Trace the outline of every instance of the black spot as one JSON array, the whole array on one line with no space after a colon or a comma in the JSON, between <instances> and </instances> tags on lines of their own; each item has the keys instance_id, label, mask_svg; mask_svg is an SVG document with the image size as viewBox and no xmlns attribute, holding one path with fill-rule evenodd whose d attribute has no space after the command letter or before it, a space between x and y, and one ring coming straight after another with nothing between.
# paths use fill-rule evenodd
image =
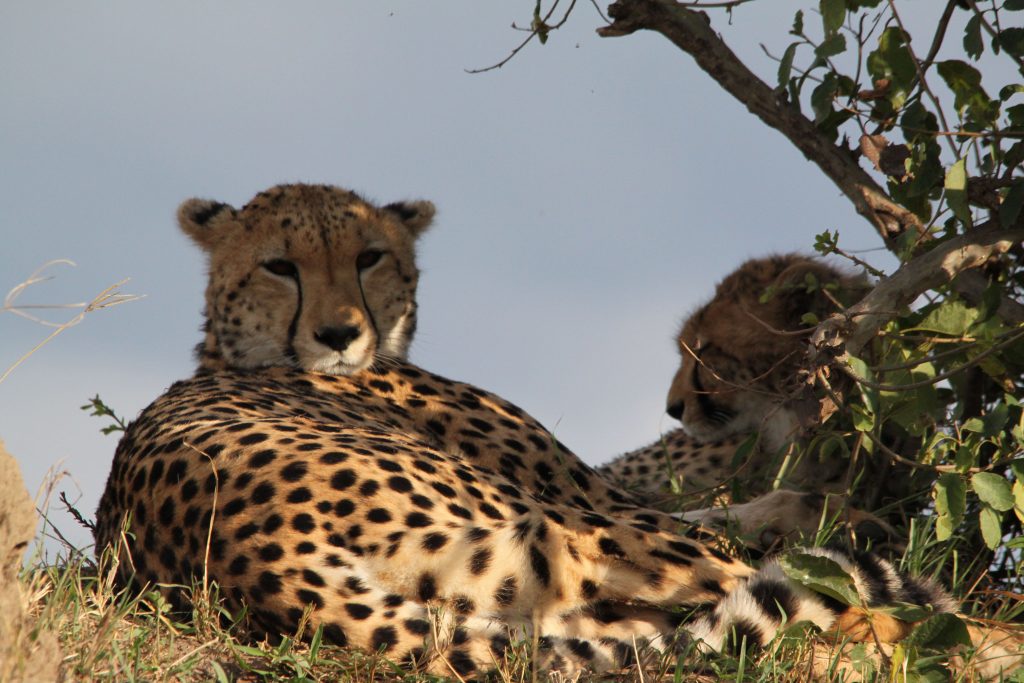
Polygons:
<instances>
[{"instance_id":1,"label":"black spot","mask_svg":"<svg viewBox=\"0 0 1024 683\"><path fill-rule=\"evenodd\" d=\"M353 470L349 469L343 469L334 473L330 480L331 487L336 490L345 490L352 486L358 480Z\"/></svg>"},{"instance_id":2,"label":"black spot","mask_svg":"<svg viewBox=\"0 0 1024 683\"><path fill-rule=\"evenodd\" d=\"M400 476L391 476L387 482L389 487L396 492L404 493L412 490L412 484L407 478Z\"/></svg>"},{"instance_id":3,"label":"black spot","mask_svg":"<svg viewBox=\"0 0 1024 683\"><path fill-rule=\"evenodd\" d=\"M190 479L181 487L181 498L183 502L187 502L193 499L198 492L199 487L195 480ZM145 472L140 472L141 476ZM138 485L135 489L139 489Z\"/></svg>"},{"instance_id":4,"label":"black spot","mask_svg":"<svg viewBox=\"0 0 1024 683\"><path fill-rule=\"evenodd\" d=\"M165 526L169 526L173 523L175 508L171 498L166 498L160 508L158 514L160 523ZM244 501L242 501L242 506L244 509Z\"/></svg>"},{"instance_id":5,"label":"black spot","mask_svg":"<svg viewBox=\"0 0 1024 683\"><path fill-rule=\"evenodd\" d=\"M234 535L235 540L238 541L244 540L256 534L260 529L258 524L250 522L238 528ZM176 544L180 546L183 543L176 540Z\"/></svg>"},{"instance_id":6,"label":"black spot","mask_svg":"<svg viewBox=\"0 0 1024 683\"><path fill-rule=\"evenodd\" d=\"M731 624L730 633L731 636L729 645L731 650L738 653L745 640L745 647L748 652L763 645L763 637L761 629L751 621L744 619L739 619Z\"/></svg>"},{"instance_id":7,"label":"black spot","mask_svg":"<svg viewBox=\"0 0 1024 683\"><path fill-rule=\"evenodd\" d=\"M691 560L681 556L655 549L648 553L653 557L665 560L677 566L688 566L692 564Z\"/></svg>"},{"instance_id":8,"label":"black spot","mask_svg":"<svg viewBox=\"0 0 1024 683\"><path fill-rule=\"evenodd\" d=\"M486 516L492 519L499 520L504 520L505 518L495 507L488 503L484 502L478 506L481 512Z\"/></svg>"},{"instance_id":9,"label":"black spot","mask_svg":"<svg viewBox=\"0 0 1024 683\"><path fill-rule=\"evenodd\" d=\"M476 666L473 662L469 654L461 650L454 650L447 657L448 661L455 670L461 676L467 676L476 670Z\"/></svg>"},{"instance_id":10,"label":"black spot","mask_svg":"<svg viewBox=\"0 0 1024 683\"><path fill-rule=\"evenodd\" d=\"M792 617L796 610L796 598L786 585L775 581L765 580L756 582L749 586L749 591L752 597L766 615L779 624L788 616Z\"/></svg>"},{"instance_id":11,"label":"black spot","mask_svg":"<svg viewBox=\"0 0 1024 683\"><path fill-rule=\"evenodd\" d=\"M452 502L448 507L449 512L455 516L468 520L473 520L473 513L468 509Z\"/></svg>"},{"instance_id":12,"label":"black spot","mask_svg":"<svg viewBox=\"0 0 1024 683\"><path fill-rule=\"evenodd\" d=\"M224 516L229 517L239 514L246 508L247 502L242 498L237 498L230 501L224 506L223 511Z\"/></svg>"},{"instance_id":13,"label":"black spot","mask_svg":"<svg viewBox=\"0 0 1024 683\"><path fill-rule=\"evenodd\" d=\"M375 629L372 633L371 648L376 652L387 652L397 643L397 633L393 626L382 626Z\"/></svg>"},{"instance_id":14,"label":"black spot","mask_svg":"<svg viewBox=\"0 0 1024 683\"><path fill-rule=\"evenodd\" d=\"M247 572L249 565L249 560L248 556L242 555L238 555L230 562L228 569L228 573L235 576L241 575Z\"/></svg>"},{"instance_id":15,"label":"black spot","mask_svg":"<svg viewBox=\"0 0 1024 683\"><path fill-rule=\"evenodd\" d=\"M303 578L306 583L313 586L320 587L325 586L325 580L316 572L307 568L302 571Z\"/></svg>"},{"instance_id":16,"label":"black spot","mask_svg":"<svg viewBox=\"0 0 1024 683\"><path fill-rule=\"evenodd\" d=\"M321 455L319 459L323 464L331 465L338 464L346 460L349 456L345 453L336 451L331 451Z\"/></svg>"},{"instance_id":17,"label":"black spot","mask_svg":"<svg viewBox=\"0 0 1024 683\"><path fill-rule=\"evenodd\" d=\"M262 504L268 502L274 497L276 490L274 486L268 482L264 482L255 487L251 495L251 501L255 504Z\"/></svg>"},{"instance_id":18,"label":"black spot","mask_svg":"<svg viewBox=\"0 0 1024 683\"><path fill-rule=\"evenodd\" d=\"M594 651L592 647L588 642L574 638L570 638L565 641L569 649L574 654L588 661L592 659L594 655Z\"/></svg>"},{"instance_id":19,"label":"black spot","mask_svg":"<svg viewBox=\"0 0 1024 683\"><path fill-rule=\"evenodd\" d=\"M183 479L187 470L187 464L185 460L181 459L173 461L167 471L165 481L170 484L177 484Z\"/></svg>"},{"instance_id":20,"label":"black spot","mask_svg":"<svg viewBox=\"0 0 1024 683\"><path fill-rule=\"evenodd\" d=\"M490 565L492 558L492 553L490 549L486 548L479 548L472 554L470 565L470 570L473 575L479 575L485 572Z\"/></svg>"},{"instance_id":21,"label":"black spot","mask_svg":"<svg viewBox=\"0 0 1024 683\"><path fill-rule=\"evenodd\" d=\"M694 545L680 541L669 541L668 544L672 549L682 555L692 557L700 557L700 552Z\"/></svg>"},{"instance_id":22,"label":"black spot","mask_svg":"<svg viewBox=\"0 0 1024 683\"><path fill-rule=\"evenodd\" d=\"M465 615L471 614L475 609L475 605L471 599L464 595L462 596L458 596L453 599L452 606L457 613Z\"/></svg>"},{"instance_id":23,"label":"black spot","mask_svg":"<svg viewBox=\"0 0 1024 683\"><path fill-rule=\"evenodd\" d=\"M268 435L257 432L244 435L237 440L240 445L252 445L264 442L269 438Z\"/></svg>"},{"instance_id":24,"label":"black spot","mask_svg":"<svg viewBox=\"0 0 1024 683\"><path fill-rule=\"evenodd\" d=\"M279 544L271 543L262 547L258 552L260 559L267 562L271 562L280 559L283 555L283 550Z\"/></svg>"},{"instance_id":25,"label":"black spot","mask_svg":"<svg viewBox=\"0 0 1024 683\"><path fill-rule=\"evenodd\" d=\"M427 602L437 596L436 579L430 573L423 573L420 578L418 586L418 595L421 601Z\"/></svg>"},{"instance_id":26,"label":"black spot","mask_svg":"<svg viewBox=\"0 0 1024 683\"><path fill-rule=\"evenodd\" d=\"M507 576L495 593L494 599L499 605L507 607L513 603L516 597L517 591L517 582L514 576Z\"/></svg>"},{"instance_id":27,"label":"black spot","mask_svg":"<svg viewBox=\"0 0 1024 683\"><path fill-rule=\"evenodd\" d=\"M376 480L367 480L361 485L359 490L361 495L365 497L371 497L379 490L380 486Z\"/></svg>"},{"instance_id":28,"label":"black spot","mask_svg":"<svg viewBox=\"0 0 1024 683\"><path fill-rule=\"evenodd\" d=\"M324 602L319 593L305 589L298 589L296 594L300 602L307 605L312 605L318 609L323 607Z\"/></svg>"},{"instance_id":29,"label":"black spot","mask_svg":"<svg viewBox=\"0 0 1024 683\"><path fill-rule=\"evenodd\" d=\"M384 597L384 602L387 607L395 608L400 606L404 603L404 599L402 596L395 594L390 594Z\"/></svg>"},{"instance_id":30,"label":"black spot","mask_svg":"<svg viewBox=\"0 0 1024 683\"><path fill-rule=\"evenodd\" d=\"M284 480L290 482L294 482L298 481L304 477L308 470L308 467L306 463L302 461L294 461L281 470L281 475Z\"/></svg>"},{"instance_id":31,"label":"black spot","mask_svg":"<svg viewBox=\"0 0 1024 683\"><path fill-rule=\"evenodd\" d=\"M282 589L282 583L278 574L268 571L263 571L258 578L258 586L263 592L271 595L280 593Z\"/></svg>"},{"instance_id":32,"label":"black spot","mask_svg":"<svg viewBox=\"0 0 1024 683\"><path fill-rule=\"evenodd\" d=\"M405 524L411 528L420 528L430 526L433 522L430 517L420 512L412 512L407 515L405 519Z\"/></svg>"},{"instance_id":33,"label":"black spot","mask_svg":"<svg viewBox=\"0 0 1024 683\"><path fill-rule=\"evenodd\" d=\"M313 543L308 541L304 541L299 543L295 547L295 551L299 554L313 554L316 550L316 545Z\"/></svg>"},{"instance_id":34,"label":"black spot","mask_svg":"<svg viewBox=\"0 0 1024 683\"><path fill-rule=\"evenodd\" d=\"M340 647L345 647L348 643L348 638L338 623L331 622L324 625L323 633L327 641Z\"/></svg>"},{"instance_id":35,"label":"black spot","mask_svg":"<svg viewBox=\"0 0 1024 683\"><path fill-rule=\"evenodd\" d=\"M294 516L291 523L292 528L301 533L307 534L312 532L316 526L313 517L307 513L301 513Z\"/></svg>"},{"instance_id":36,"label":"black spot","mask_svg":"<svg viewBox=\"0 0 1024 683\"><path fill-rule=\"evenodd\" d=\"M440 482L433 482L432 485L435 490L442 495L449 498L453 498L457 495L454 489L447 485Z\"/></svg>"},{"instance_id":37,"label":"black spot","mask_svg":"<svg viewBox=\"0 0 1024 683\"><path fill-rule=\"evenodd\" d=\"M355 619L360 620L364 620L373 614L374 610L370 607L364 604L358 603L346 603L344 607L348 614Z\"/></svg>"},{"instance_id":38,"label":"black spot","mask_svg":"<svg viewBox=\"0 0 1024 683\"><path fill-rule=\"evenodd\" d=\"M547 587L550 582L550 568L547 560L541 552L535 545L531 545L530 550L530 554L531 566L535 575L543 586Z\"/></svg>"},{"instance_id":39,"label":"black spot","mask_svg":"<svg viewBox=\"0 0 1024 683\"><path fill-rule=\"evenodd\" d=\"M423 548L429 552L436 552L444 546L449 540L447 536L442 533L435 532L426 535L421 544Z\"/></svg>"},{"instance_id":40,"label":"black spot","mask_svg":"<svg viewBox=\"0 0 1024 683\"><path fill-rule=\"evenodd\" d=\"M391 521L392 518L390 513L386 509L380 508L374 508L367 513L367 519L372 522L379 523L385 523Z\"/></svg>"},{"instance_id":41,"label":"black spot","mask_svg":"<svg viewBox=\"0 0 1024 683\"><path fill-rule=\"evenodd\" d=\"M283 523L283 520L281 516L277 514L269 515L264 522L262 530L264 534L268 534L272 533L281 527Z\"/></svg>"},{"instance_id":42,"label":"black spot","mask_svg":"<svg viewBox=\"0 0 1024 683\"><path fill-rule=\"evenodd\" d=\"M614 522L608 518L597 514L584 514L582 517L582 521L587 524L592 526L604 528L610 527L614 525Z\"/></svg>"},{"instance_id":43,"label":"black spot","mask_svg":"<svg viewBox=\"0 0 1024 683\"><path fill-rule=\"evenodd\" d=\"M626 555L622 547L613 539L608 537L604 537L599 540L600 550L606 555L617 557L625 557Z\"/></svg>"},{"instance_id":44,"label":"black spot","mask_svg":"<svg viewBox=\"0 0 1024 683\"><path fill-rule=\"evenodd\" d=\"M312 493L307 487L300 487L290 491L286 499L288 503L292 503L294 504L307 502L312 499ZM327 502L326 509L320 509L319 505L318 508L321 512L326 512L331 509L331 504Z\"/></svg>"},{"instance_id":45,"label":"black spot","mask_svg":"<svg viewBox=\"0 0 1024 683\"><path fill-rule=\"evenodd\" d=\"M408 619L404 621L404 625L407 631L413 634L422 636L427 635L430 631L430 624L428 621L421 619Z\"/></svg>"},{"instance_id":46,"label":"black spot","mask_svg":"<svg viewBox=\"0 0 1024 683\"><path fill-rule=\"evenodd\" d=\"M426 497L420 494L414 494L410 499L413 504L420 508L428 510L434 507L433 501Z\"/></svg>"},{"instance_id":47,"label":"black spot","mask_svg":"<svg viewBox=\"0 0 1024 683\"><path fill-rule=\"evenodd\" d=\"M377 461L378 466L383 470L393 472L401 472L403 468L399 464L387 459L379 458Z\"/></svg>"},{"instance_id":48,"label":"black spot","mask_svg":"<svg viewBox=\"0 0 1024 683\"><path fill-rule=\"evenodd\" d=\"M585 578L581 583L580 591L583 598L587 600L593 599L597 595L598 589L597 585L593 582Z\"/></svg>"},{"instance_id":49,"label":"black spot","mask_svg":"<svg viewBox=\"0 0 1024 683\"><path fill-rule=\"evenodd\" d=\"M350 500L345 499L337 501L334 505L334 514L339 517L345 517L349 515L354 511L355 507L354 503Z\"/></svg>"}]
</instances>

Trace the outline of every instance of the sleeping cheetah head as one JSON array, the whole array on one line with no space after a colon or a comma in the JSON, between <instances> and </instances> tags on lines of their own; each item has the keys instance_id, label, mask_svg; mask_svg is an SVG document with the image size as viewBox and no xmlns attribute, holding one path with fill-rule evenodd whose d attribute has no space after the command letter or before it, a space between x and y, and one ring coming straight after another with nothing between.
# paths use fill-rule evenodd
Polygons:
<instances>
[{"instance_id":1,"label":"sleeping cheetah head","mask_svg":"<svg viewBox=\"0 0 1024 683\"><path fill-rule=\"evenodd\" d=\"M763 446L774 451L798 434L805 422L793 402L801 386L800 370L814 318L820 320L836 310L839 298L855 300L865 289L864 279L840 271L815 259L797 253L749 260L719 283L713 298L686 320L677 338L682 361L670 388L666 411L681 422L689 435L701 441L720 440L733 435L760 431Z\"/></svg>"}]
</instances>

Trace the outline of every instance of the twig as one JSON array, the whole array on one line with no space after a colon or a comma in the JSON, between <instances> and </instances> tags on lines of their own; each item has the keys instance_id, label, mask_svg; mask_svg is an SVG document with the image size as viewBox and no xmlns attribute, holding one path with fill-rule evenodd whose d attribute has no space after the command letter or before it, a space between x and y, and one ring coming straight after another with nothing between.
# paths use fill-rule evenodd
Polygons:
<instances>
[{"instance_id":1,"label":"twig","mask_svg":"<svg viewBox=\"0 0 1024 683\"><path fill-rule=\"evenodd\" d=\"M477 74L499 69L510 61L535 38L542 34L546 36L550 31L555 30L564 25L573 10L577 0L572 0L561 20L554 24L547 24L561 0L555 0L546 15L539 21L535 18L531 25L530 32L526 39L513 49L507 57L495 64L482 68L465 70L470 74ZM539 12L540 0L537 2L537 12ZM519 28L513 24L514 30Z\"/></svg>"},{"instance_id":2,"label":"twig","mask_svg":"<svg viewBox=\"0 0 1024 683\"><path fill-rule=\"evenodd\" d=\"M24 354L0 376L0 384L18 367L37 351L65 330L78 324L91 312L141 299L142 296L122 294L118 291L129 279L124 279L105 289L97 295L88 303L83 306L81 311L73 318L58 326L45 338Z\"/></svg>"},{"instance_id":3,"label":"twig","mask_svg":"<svg viewBox=\"0 0 1024 683\"><path fill-rule=\"evenodd\" d=\"M894 384L878 383L859 376L844 364L840 366L841 370L860 384L879 391L895 392L913 390L935 384L951 377L966 369L976 365L993 353L1002 349L1024 338L1024 329L1017 334L1006 340L989 348L956 368L943 372L929 379L907 384ZM931 358L926 358L919 362L928 362Z\"/></svg>"},{"instance_id":4,"label":"twig","mask_svg":"<svg viewBox=\"0 0 1024 683\"><path fill-rule=\"evenodd\" d=\"M856 357L864 345L900 310L911 304L922 293L950 283L961 273L984 263L991 257L1005 252L1024 239L1024 221L1018 219L1018 224L1004 229L997 220L988 220L968 233L942 242L929 251L905 263L889 277L880 281L870 293L845 312L834 314L820 324L811 339L812 348L820 350L845 344L847 352Z\"/></svg>"}]
</instances>

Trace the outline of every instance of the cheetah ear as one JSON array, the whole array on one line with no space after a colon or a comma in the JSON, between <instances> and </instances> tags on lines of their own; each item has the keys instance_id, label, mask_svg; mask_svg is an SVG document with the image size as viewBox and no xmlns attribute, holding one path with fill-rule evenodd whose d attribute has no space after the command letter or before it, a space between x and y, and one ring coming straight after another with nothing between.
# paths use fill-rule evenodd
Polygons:
<instances>
[{"instance_id":1,"label":"cheetah ear","mask_svg":"<svg viewBox=\"0 0 1024 683\"><path fill-rule=\"evenodd\" d=\"M431 202L423 200L396 202L384 205L383 210L392 214L407 228L414 237L421 235L432 223L436 210L435 205Z\"/></svg>"},{"instance_id":2,"label":"cheetah ear","mask_svg":"<svg viewBox=\"0 0 1024 683\"><path fill-rule=\"evenodd\" d=\"M218 228L220 224L235 216L237 210L227 204L210 200L194 198L185 201L180 205L177 214L179 224L182 230L204 249L209 249L219 242L224 231Z\"/></svg>"}]
</instances>

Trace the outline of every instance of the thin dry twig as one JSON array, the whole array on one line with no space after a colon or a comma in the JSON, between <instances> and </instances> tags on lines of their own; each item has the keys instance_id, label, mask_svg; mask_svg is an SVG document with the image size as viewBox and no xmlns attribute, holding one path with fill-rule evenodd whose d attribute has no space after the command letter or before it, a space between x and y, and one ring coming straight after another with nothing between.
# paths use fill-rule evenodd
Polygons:
<instances>
[{"instance_id":1,"label":"thin dry twig","mask_svg":"<svg viewBox=\"0 0 1024 683\"><path fill-rule=\"evenodd\" d=\"M63 258L45 263L30 275L28 279L11 289L5 298L0 312L10 312L43 325L55 328L51 333L19 358L0 375L0 384L18 367L36 352L64 331L80 323L89 313L144 298L138 295L124 294L119 290L130 280L126 278L106 288L87 303L82 303L40 306L36 305L32 306L18 305L15 300L30 286L52 278L40 275L45 269L55 264L75 265L70 261ZM54 323L41 319L26 312L26 308L76 308L80 309L77 315L62 323Z\"/></svg>"}]
</instances>

